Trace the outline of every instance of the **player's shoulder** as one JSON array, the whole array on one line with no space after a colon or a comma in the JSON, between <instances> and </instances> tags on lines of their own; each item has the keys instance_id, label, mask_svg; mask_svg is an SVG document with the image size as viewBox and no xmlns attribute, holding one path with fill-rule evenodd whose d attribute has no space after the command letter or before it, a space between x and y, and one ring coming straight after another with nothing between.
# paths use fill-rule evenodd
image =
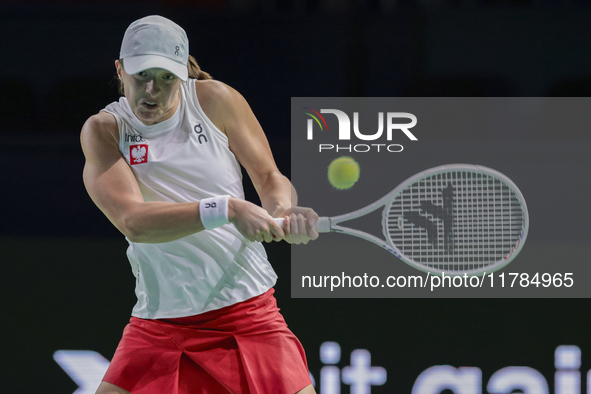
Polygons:
<instances>
[{"instance_id":1,"label":"player's shoulder","mask_svg":"<svg viewBox=\"0 0 591 394\"><path fill-rule=\"evenodd\" d=\"M100 111L100 112L89 117L85 123L85 127L97 128L102 129L117 128L117 124L114 116L109 113L104 111Z\"/></svg>"},{"instance_id":2,"label":"player's shoulder","mask_svg":"<svg viewBox=\"0 0 591 394\"><path fill-rule=\"evenodd\" d=\"M218 106L230 106L244 99L238 91L230 86L220 81L212 79L207 80L196 80L195 85L196 91L199 101L202 105L209 106L213 105Z\"/></svg>"},{"instance_id":3,"label":"player's shoulder","mask_svg":"<svg viewBox=\"0 0 591 394\"><path fill-rule=\"evenodd\" d=\"M83 144L87 141L95 141L99 140L111 143L118 141L119 133L117 123L115 118L112 114L102 111L89 117L82 127L81 136L81 140Z\"/></svg>"}]
</instances>

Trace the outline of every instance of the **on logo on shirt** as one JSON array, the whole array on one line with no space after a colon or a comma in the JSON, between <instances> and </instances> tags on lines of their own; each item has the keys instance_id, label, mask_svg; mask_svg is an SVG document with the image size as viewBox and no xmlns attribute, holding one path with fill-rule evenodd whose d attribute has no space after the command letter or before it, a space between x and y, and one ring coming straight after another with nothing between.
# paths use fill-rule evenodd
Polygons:
<instances>
[{"instance_id":1,"label":"on logo on shirt","mask_svg":"<svg viewBox=\"0 0 591 394\"><path fill-rule=\"evenodd\" d=\"M148 162L148 144L142 144L140 145L130 145L130 165L140 164Z\"/></svg>"}]
</instances>

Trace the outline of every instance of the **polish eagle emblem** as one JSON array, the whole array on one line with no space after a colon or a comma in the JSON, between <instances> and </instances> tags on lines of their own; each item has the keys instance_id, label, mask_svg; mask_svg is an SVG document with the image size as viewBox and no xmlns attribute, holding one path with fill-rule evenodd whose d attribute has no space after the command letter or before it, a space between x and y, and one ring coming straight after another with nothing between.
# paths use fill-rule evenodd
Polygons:
<instances>
[{"instance_id":1,"label":"polish eagle emblem","mask_svg":"<svg viewBox=\"0 0 591 394\"><path fill-rule=\"evenodd\" d=\"M146 152L146 148L142 146L139 146L132 149L132 156L136 162L143 162L145 158Z\"/></svg>"},{"instance_id":2,"label":"polish eagle emblem","mask_svg":"<svg viewBox=\"0 0 591 394\"><path fill-rule=\"evenodd\" d=\"M140 164L142 163L147 162L147 150L148 146L146 145L136 145L130 147L131 163L132 164Z\"/></svg>"}]
</instances>

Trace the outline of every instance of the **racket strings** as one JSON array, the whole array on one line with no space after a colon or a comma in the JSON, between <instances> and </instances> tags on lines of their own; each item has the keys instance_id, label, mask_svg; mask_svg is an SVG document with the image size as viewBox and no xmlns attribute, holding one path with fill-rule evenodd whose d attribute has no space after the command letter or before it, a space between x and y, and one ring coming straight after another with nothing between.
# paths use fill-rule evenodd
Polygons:
<instances>
[{"instance_id":1,"label":"racket strings","mask_svg":"<svg viewBox=\"0 0 591 394\"><path fill-rule=\"evenodd\" d=\"M403 190L386 208L384 218L384 235L408 258L421 265L448 271L462 271L479 269L501 261L511 254L520 241L524 225L525 217L522 205L515 192L505 182L490 175L467 171L449 171L431 175L412 184Z\"/></svg>"}]
</instances>

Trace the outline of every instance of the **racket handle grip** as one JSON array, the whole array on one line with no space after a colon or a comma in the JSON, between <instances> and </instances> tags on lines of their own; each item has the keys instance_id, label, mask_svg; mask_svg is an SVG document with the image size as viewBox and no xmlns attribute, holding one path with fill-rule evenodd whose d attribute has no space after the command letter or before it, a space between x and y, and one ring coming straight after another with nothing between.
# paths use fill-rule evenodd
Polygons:
<instances>
[{"instance_id":1,"label":"racket handle grip","mask_svg":"<svg viewBox=\"0 0 591 394\"><path fill-rule=\"evenodd\" d=\"M331 225L330 218L328 217L319 217L319 219L315 226L315 228L318 232L319 233L329 233L331 230Z\"/></svg>"},{"instance_id":2,"label":"racket handle grip","mask_svg":"<svg viewBox=\"0 0 591 394\"><path fill-rule=\"evenodd\" d=\"M327 217L319 217L319 219L315 226L315 229L320 233L326 233L330 232L330 219ZM285 218L274 218L274 221L281 227L283 227L284 219Z\"/></svg>"}]
</instances>

